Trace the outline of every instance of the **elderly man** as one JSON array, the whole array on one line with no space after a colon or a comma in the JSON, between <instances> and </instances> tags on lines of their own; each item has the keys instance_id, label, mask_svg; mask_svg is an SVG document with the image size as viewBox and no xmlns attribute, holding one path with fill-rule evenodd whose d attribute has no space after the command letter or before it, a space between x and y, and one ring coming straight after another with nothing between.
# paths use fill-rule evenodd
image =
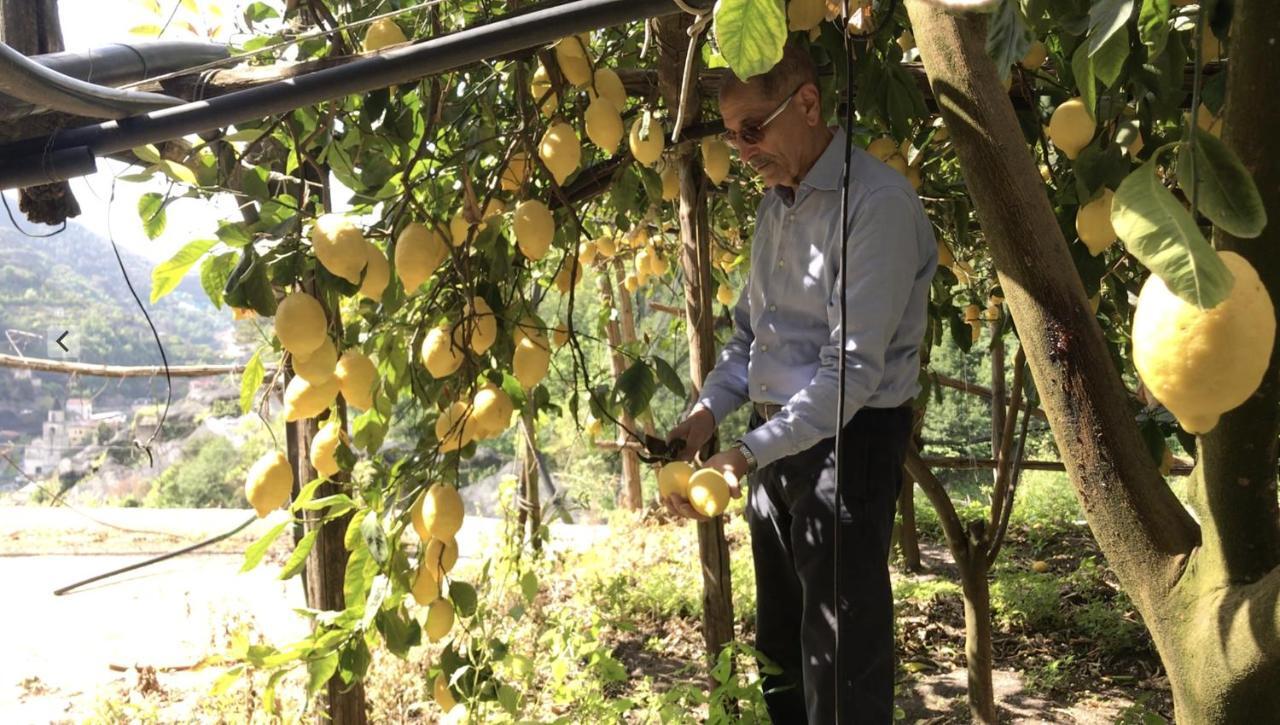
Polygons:
<instances>
[{"instance_id":1,"label":"elderly man","mask_svg":"<svg viewBox=\"0 0 1280 725\"><path fill-rule=\"evenodd\" d=\"M705 464L751 482L747 510L757 584L757 647L782 668L782 675L765 677L766 703L775 723L890 723L894 673L892 600L887 562L893 518L912 421L911 403L918 393L919 349L925 330L929 287L937 262L937 244L919 198L903 176L856 147L849 167L846 330L839 332L842 173L846 147L844 130L825 126L813 62L805 49L788 45L781 61L769 72L744 82L728 77L719 94L726 138L769 187L758 208L748 284L734 309L735 329L690 414L670 433L669 440L683 439L689 459L710 440L719 422L744 403L754 406L749 431ZM835 548L836 459L835 452L839 350L846 356L845 420L841 441L845 476L840 480L839 557ZM699 516L678 493L665 503L683 516Z\"/></svg>"}]
</instances>

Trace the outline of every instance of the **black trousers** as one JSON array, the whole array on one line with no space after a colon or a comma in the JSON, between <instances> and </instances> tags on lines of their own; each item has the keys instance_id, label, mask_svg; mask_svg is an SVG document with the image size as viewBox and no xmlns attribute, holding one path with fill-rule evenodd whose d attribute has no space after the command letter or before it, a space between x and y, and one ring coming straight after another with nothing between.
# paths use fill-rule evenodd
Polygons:
<instances>
[{"instance_id":1,"label":"black trousers","mask_svg":"<svg viewBox=\"0 0 1280 725\"><path fill-rule=\"evenodd\" d=\"M846 425L842 437L846 476L840 483L841 524L839 542L838 611L834 537L836 474L834 439L826 439L807 450L764 467L751 476L747 512L751 535L757 591L757 649L783 668L781 674L764 677L765 701L774 723L828 725L837 722L836 697L839 723L892 723L894 673L893 603L887 562L897 497L903 480L902 468L912 423L911 407L886 409L864 408ZM753 414L752 428L764 422ZM835 682L837 655L840 683Z\"/></svg>"}]
</instances>

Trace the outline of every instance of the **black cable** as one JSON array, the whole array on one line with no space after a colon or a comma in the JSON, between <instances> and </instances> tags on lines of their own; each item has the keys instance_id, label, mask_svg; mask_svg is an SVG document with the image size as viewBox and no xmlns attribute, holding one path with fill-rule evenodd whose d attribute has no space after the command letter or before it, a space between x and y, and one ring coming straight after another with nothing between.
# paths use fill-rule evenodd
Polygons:
<instances>
[{"instance_id":1,"label":"black cable","mask_svg":"<svg viewBox=\"0 0 1280 725\"><path fill-rule=\"evenodd\" d=\"M114 202L116 180L113 178L108 204L107 225L108 237L125 282L138 307L141 311L153 335L163 364L166 382L166 398L164 407L156 427L145 443L139 443L136 439L133 443L147 455L149 467L155 465L150 446L163 429L172 400L173 384L166 352L157 330L146 308L135 289L125 267L112 231L110 213L111 206Z\"/></svg>"},{"instance_id":2,"label":"black cable","mask_svg":"<svg viewBox=\"0 0 1280 725\"><path fill-rule=\"evenodd\" d=\"M58 589L53 592L55 596L60 596L86 585L164 561L199 549L213 544L230 537L251 525L258 517L254 515L239 525L223 533L180 549L136 563L109 571L71 584Z\"/></svg>"},{"instance_id":3,"label":"black cable","mask_svg":"<svg viewBox=\"0 0 1280 725\"><path fill-rule=\"evenodd\" d=\"M3 193L0 193L0 199L11 223L15 230L29 238L46 238L54 236L63 232L67 229L68 221L64 218L61 227L54 231L42 234L36 234L25 231L19 225L12 211L7 198Z\"/></svg>"}]
</instances>

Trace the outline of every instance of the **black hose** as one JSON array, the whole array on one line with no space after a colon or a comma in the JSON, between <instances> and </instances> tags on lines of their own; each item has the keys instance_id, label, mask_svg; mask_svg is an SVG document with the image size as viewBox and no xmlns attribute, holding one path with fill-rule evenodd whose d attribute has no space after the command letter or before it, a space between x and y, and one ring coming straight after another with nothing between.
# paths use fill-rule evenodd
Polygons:
<instances>
[{"instance_id":1,"label":"black hose","mask_svg":"<svg viewBox=\"0 0 1280 725\"><path fill-rule=\"evenodd\" d=\"M234 528L216 536L172 552L167 553L147 560L109 571L68 585L54 591L54 596L60 596L92 583L152 565L188 553L195 551L223 540L232 536L246 528L259 518L255 515Z\"/></svg>"},{"instance_id":2,"label":"black hose","mask_svg":"<svg viewBox=\"0 0 1280 725\"><path fill-rule=\"evenodd\" d=\"M123 118L130 115L183 104L181 99L159 94L117 89L86 82L57 72L34 61L5 44L0 43L0 92L37 107L95 118Z\"/></svg>"}]
</instances>

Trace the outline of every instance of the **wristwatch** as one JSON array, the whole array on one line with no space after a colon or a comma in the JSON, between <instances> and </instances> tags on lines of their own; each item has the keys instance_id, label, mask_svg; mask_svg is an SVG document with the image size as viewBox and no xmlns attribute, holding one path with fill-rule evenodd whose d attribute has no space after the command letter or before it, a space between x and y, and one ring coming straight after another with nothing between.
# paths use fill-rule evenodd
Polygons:
<instances>
[{"instance_id":1,"label":"wristwatch","mask_svg":"<svg viewBox=\"0 0 1280 725\"><path fill-rule=\"evenodd\" d=\"M737 449L747 462L747 474L754 473L758 468L757 460L746 444L740 438L732 444L733 448Z\"/></svg>"}]
</instances>

